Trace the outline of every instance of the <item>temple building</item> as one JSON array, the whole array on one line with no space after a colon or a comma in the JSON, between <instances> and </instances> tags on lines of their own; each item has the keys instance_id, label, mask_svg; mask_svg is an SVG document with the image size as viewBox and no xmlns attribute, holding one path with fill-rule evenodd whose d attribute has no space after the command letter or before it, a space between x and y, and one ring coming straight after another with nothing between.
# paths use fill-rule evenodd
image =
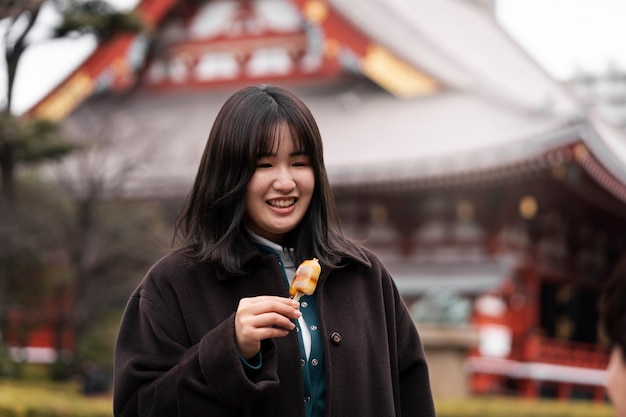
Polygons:
<instances>
[{"instance_id":1,"label":"temple building","mask_svg":"<svg viewBox=\"0 0 626 417\"><path fill-rule=\"evenodd\" d=\"M180 203L192 183L212 121L225 99L241 85L271 83L293 89L313 111L324 139L326 165L346 232L374 249L388 267L410 308L437 291L451 291L472 303L470 319L481 331L481 343L469 354L465 366L471 376L471 390L477 394L519 393L529 397L589 398L604 402L603 370L607 362L606 347L597 326L599 290L609 275L625 272L626 232L626 135L565 86L552 79L498 24L491 1L449 0L392 1L388 0L240 0L140 0L135 9L150 29L149 34L120 35L103 44L63 82L26 114L62 121L69 131L103 144L99 155L112 180L124 170L123 195L130 198L156 198Z\"/></svg>"}]
</instances>

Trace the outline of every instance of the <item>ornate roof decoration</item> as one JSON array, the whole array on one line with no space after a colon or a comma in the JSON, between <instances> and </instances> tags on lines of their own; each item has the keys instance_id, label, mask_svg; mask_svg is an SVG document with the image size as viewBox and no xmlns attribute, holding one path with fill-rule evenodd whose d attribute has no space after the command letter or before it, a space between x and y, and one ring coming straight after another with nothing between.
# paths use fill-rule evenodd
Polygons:
<instances>
[{"instance_id":1,"label":"ornate roof decoration","mask_svg":"<svg viewBox=\"0 0 626 417\"><path fill-rule=\"evenodd\" d=\"M120 37L102 46L58 88L31 110L30 114L60 119L74 111L65 124L76 129L77 120L92 103L127 121L110 123L124 125L150 119L151 129L142 129L142 140L152 144L154 155L139 171L134 192L161 193L166 187L187 188L211 122L224 99L239 83L282 82L298 92L314 112L324 138L329 176L336 189L398 189L478 184L546 171L565 160L579 165L604 188L623 202L626 179L626 136L584 105L567 87L551 79L499 26L493 14L475 2L454 0L422 0L413 3L390 0L363 0L357 6L348 0L212 1L207 2L140 0L136 10L154 29L156 42L149 50L145 39ZM128 89L132 84L140 87L122 98L93 95L102 90ZM148 145L123 143L125 157ZM118 113L131 111L135 116L131 122ZM185 150L171 151L185 143ZM185 129L172 129L184 123ZM157 88L167 86L166 93Z\"/></svg>"}]
</instances>

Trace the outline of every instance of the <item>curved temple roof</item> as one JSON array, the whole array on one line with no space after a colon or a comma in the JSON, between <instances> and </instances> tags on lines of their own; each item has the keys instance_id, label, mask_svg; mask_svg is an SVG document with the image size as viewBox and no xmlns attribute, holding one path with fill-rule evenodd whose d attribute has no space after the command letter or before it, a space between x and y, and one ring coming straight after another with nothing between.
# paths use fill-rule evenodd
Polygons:
<instances>
[{"instance_id":1,"label":"curved temple roof","mask_svg":"<svg viewBox=\"0 0 626 417\"><path fill-rule=\"evenodd\" d=\"M626 181L626 140L622 132L613 128L592 111L588 111L566 87L550 78L499 26L492 12L474 2L463 0L363 0L356 4L348 0L328 0L329 9L355 28L370 45L388 52L403 63L438 81L444 89L431 95L400 98L365 80L321 82L312 86L292 86L314 112L325 141L325 157L331 181L335 186L354 187L407 182L436 184L444 178L478 178L527 167L558 155L557 151L583 142L592 157L583 164L605 188L623 200ZM106 116L101 122L117 131L118 142L111 150L111 159L131 158L137 152L128 192L157 193L183 193L192 181L200 154L213 119L231 88L209 90L204 94L170 90L166 95L139 90L125 97L100 97L92 100ZM86 103L65 120L70 128L77 129L92 103ZM142 132L130 141L123 139L133 124ZM144 0L137 7L144 12L159 2ZM312 2L293 0L303 9ZM349 53L351 45L347 43L341 48ZM125 163L121 160L110 164L120 167ZM152 155L145 159L147 146ZM159 8L159 16L166 14Z\"/></svg>"}]
</instances>

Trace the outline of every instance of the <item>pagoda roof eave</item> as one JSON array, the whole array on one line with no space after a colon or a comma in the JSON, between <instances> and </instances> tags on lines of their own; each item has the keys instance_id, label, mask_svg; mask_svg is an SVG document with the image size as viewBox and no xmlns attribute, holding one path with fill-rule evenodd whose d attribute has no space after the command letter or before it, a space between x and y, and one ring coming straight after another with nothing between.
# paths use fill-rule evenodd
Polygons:
<instances>
[{"instance_id":1,"label":"pagoda roof eave","mask_svg":"<svg viewBox=\"0 0 626 417\"><path fill-rule=\"evenodd\" d=\"M562 164L572 160L571 146L582 143L580 136L581 124L560 127L544 135L520 140L505 146L500 145L461 153L439 155L435 157L420 157L373 165L334 167L329 167L329 179L336 190L356 192L360 190L370 192L382 191L394 193L409 190L475 186L506 182L539 173L556 164Z\"/></svg>"},{"instance_id":2,"label":"pagoda roof eave","mask_svg":"<svg viewBox=\"0 0 626 417\"><path fill-rule=\"evenodd\" d=\"M450 88L470 91L506 105L515 105L521 109L534 110L549 107L556 113L565 115L577 112L578 102L569 89L554 80L502 28L493 13L486 12L483 6L468 1L446 0L429 0L400 2L387 0L370 0L360 3L356 8L351 0L329 0L330 5L368 37L416 68L420 68L430 74L435 74L439 80Z\"/></svg>"},{"instance_id":3,"label":"pagoda roof eave","mask_svg":"<svg viewBox=\"0 0 626 417\"><path fill-rule=\"evenodd\" d=\"M523 111L548 111L565 116L570 116L579 111L577 101L566 87L552 80L515 42L499 25L493 14L472 3L453 0L426 0L418 2L395 2L388 0L368 0L355 7L349 0L329 0L328 4L359 30L375 45L382 47L410 66L433 76L448 89L468 91L504 105L517 107ZM115 38L116 47L106 44L99 45L92 55L42 100L27 111L27 115L60 120L92 94L102 88L100 78L107 80L116 73L115 89L123 89L132 86L131 66L125 63L131 50L141 49L142 39L126 35ZM140 0L135 9L149 27L157 28L162 18L176 4L176 0ZM96 65L93 61L104 55L108 58Z\"/></svg>"},{"instance_id":4,"label":"pagoda roof eave","mask_svg":"<svg viewBox=\"0 0 626 417\"><path fill-rule=\"evenodd\" d=\"M626 136L613 127L592 118L592 122L579 122L558 128L551 132L504 146L477 150L463 154L448 154L433 158L421 158L359 167L355 166L329 170L329 176L336 193L400 193L410 190L422 190L458 187L473 187L516 182L521 179L551 173L553 167L573 163L579 166L602 188L619 200L626 204L626 164L619 157L620 153L610 147L607 141L613 141L612 145L621 146L621 152L626 151ZM596 131L601 124L604 129L611 129L618 138L612 137L604 132L601 136Z\"/></svg>"},{"instance_id":5,"label":"pagoda roof eave","mask_svg":"<svg viewBox=\"0 0 626 417\"><path fill-rule=\"evenodd\" d=\"M472 94L454 91L427 98L399 100L368 82L351 80L338 84L292 87L311 109L318 122L324 142L324 156L331 185L337 190L355 192L378 189L387 191L486 183L540 171L551 165L572 160L572 147L582 144L590 153L584 165L603 174L594 176L604 188L626 185L626 152L617 155L584 117L565 118L543 113L524 113L516 109L509 109ZM101 121L119 132L110 134L121 136L135 123L143 124L142 135L118 143L123 150L113 158L132 158L136 161L143 161L127 184L127 193L150 195L185 194L192 182L212 121L232 88L206 94L185 92L162 94L146 91L123 97L114 96L95 98L65 121L68 127L80 124L85 112L95 111L108 117ZM150 158L144 158L147 146L152 150ZM135 149L139 156L133 157Z\"/></svg>"}]
</instances>

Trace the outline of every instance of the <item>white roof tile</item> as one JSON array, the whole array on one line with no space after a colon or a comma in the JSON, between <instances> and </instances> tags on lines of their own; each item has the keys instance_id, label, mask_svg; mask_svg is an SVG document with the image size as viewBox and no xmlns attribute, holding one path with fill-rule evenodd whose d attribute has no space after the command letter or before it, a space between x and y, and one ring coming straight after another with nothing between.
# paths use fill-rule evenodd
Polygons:
<instances>
[{"instance_id":1,"label":"white roof tile","mask_svg":"<svg viewBox=\"0 0 626 417\"><path fill-rule=\"evenodd\" d=\"M580 105L564 86L554 81L514 43L498 25L493 16L470 2L458 0L363 0L356 4L348 0L330 0L331 5L375 41L416 67L436 76L447 84L448 90L435 96L400 100L365 80L354 80L292 89L304 100L316 117L324 140L326 165L333 185L360 186L388 181L421 181L442 176L493 170L525 163L560 145L583 139L592 151L619 180L626 184L626 139L599 119L583 115ZM112 166L133 166L127 185L127 192L149 194L185 194L193 179L212 123L220 107L234 88L192 93L179 91L161 95L140 90L124 97L95 98L81 107L65 121L75 131L97 105L100 117L96 120L109 130L114 142L108 151ZM88 125L82 135L95 131L92 123Z\"/></svg>"},{"instance_id":2,"label":"white roof tile","mask_svg":"<svg viewBox=\"0 0 626 417\"><path fill-rule=\"evenodd\" d=\"M356 184L392 180L408 180L480 169L496 168L538 155L554 145L556 137L576 138L577 133L567 129L568 119L514 111L467 93L449 92L433 97L399 100L366 81L326 87L293 89L310 108L316 118L324 141L325 159L331 182L335 184ZM231 91L204 94L172 93L166 95L139 91L130 97L101 99L85 104L66 121L68 128L76 130L95 105L98 113L108 115L100 121L111 129L116 137L110 155L134 161L133 180L137 187L150 193L150 188L188 187L193 180L206 139L217 112ZM82 134L95 130L90 123Z\"/></svg>"},{"instance_id":3,"label":"white roof tile","mask_svg":"<svg viewBox=\"0 0 626 417\"><path fill-rule=\"evenodd\" d=\"M578 104L563 86L553 81L506 33L499 25L494 16L482 7L465 0L365 0L359 2L358 7L350 0L329 0L330 4L346 18L372 39L416 67L442 80L453 88L485 95L496 101L518 105L531 111L550 108L556 114L569 114L577 112Z\"/></svg>"}]
</instances>

